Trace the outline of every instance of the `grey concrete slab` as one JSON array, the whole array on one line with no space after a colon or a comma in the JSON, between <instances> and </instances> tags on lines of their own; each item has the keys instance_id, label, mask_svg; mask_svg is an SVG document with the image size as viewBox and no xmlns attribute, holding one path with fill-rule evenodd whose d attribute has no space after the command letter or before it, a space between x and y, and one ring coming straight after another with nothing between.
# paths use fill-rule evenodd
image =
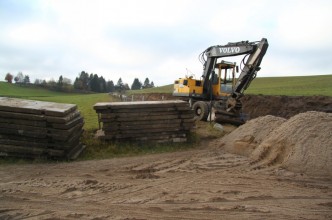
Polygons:
<instances>
[{"instance_id":1,"label":"grey concrete slab","mask_svg":"<svg viewBox=\"0 0 332 220\"><path fill-rule=\"evenodd\" d=\"M77 106L74 104L67 104L51 102L48 102L32 100L21 99L5 97L0 97L0 111L4 111L22 113L35 114L39 115L60 116L64 116L68 114L68 113L76 110Z\"/></svg>"},{"instance_id":2,"label":"grey concrete slab","mask_svg":"<svg viewBox=\"0 0 332 220\"><path fill-rule=\"evenodd\" d=\"M96 110L107 109L121 109L130 108L128 109L134 108L132 109L139 108L153 108L181 106L189 106L189 103L184 101L178 100L168 100L164 101L147 101L127 102L103 102L97 103L92 107Z\"/></svg>"}]
</instances>

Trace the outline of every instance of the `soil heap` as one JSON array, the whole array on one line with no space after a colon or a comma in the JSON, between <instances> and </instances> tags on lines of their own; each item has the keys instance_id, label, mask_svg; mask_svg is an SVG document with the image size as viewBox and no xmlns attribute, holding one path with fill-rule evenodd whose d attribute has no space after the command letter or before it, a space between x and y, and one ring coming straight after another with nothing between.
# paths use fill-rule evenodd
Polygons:
<instances>
[{"instance_id":1,"label":"soil heap","mask_svg":"<svg viewBox=\"0 0 332 220\"><path fill-rule=\"evenodd\" d=\"M322 96L282 96L260 95L245 95L241 99L243 106L243 112L249 115L251 119L253 119L261 116L270 115L286 118L288 119L300 113L304 113L310 111L314 111L332 113L332 97Z\"/></svg>"},{"instance_id":2,"label":"soil heap","mask_svg":"<svg viewBox=\"0 0 332 220\"><path fill-rule=\"evenodd\" d=\"M227 151L243 155L248 156L252 159L252 165L256 168L260 168L274 166L278 166L294 172L304 173L315 176L325 176L331 178L332 176L332 113L317 112L311 111L305 113L301 113L287 120L277 117L268 115L254 119L241 126L225 137L221 140L221 144Z\"/></svg>"},{"instance_id":3,"label":"soil heap","mask_svg":"<svg viewBox=\"0 0 332 220\"><path fill-rule=\"evenodd\" d=\"M245 124L239 127L227 136L223 137L222 141L222 145L228 152L242 155L246 156L250 156L252 152L271 132L282 124L286 121L286 119L270 115L266 115L268 116L263 116L249 121Z\"/></svg>"}]
</instances>

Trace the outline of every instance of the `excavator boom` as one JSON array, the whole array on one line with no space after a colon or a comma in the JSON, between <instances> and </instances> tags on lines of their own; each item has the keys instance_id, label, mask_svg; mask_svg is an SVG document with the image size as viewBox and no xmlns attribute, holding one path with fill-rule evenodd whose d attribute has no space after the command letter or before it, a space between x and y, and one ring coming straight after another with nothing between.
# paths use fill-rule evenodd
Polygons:
<instances>
[{"instance_id":1,"label":"excavator boom","mask_svg":"<svg viewBox=\"0 0 332 220\"><path fill-rule=\"evenodd\" d=\"M209 79L212 74L215 67L218 58L234 56L243 55L250 55L246 62L237 82L234 88L234 91L232 95L233 98L240 98L243 94L244 90L248 87L250 83L255 77L260 68L260 64L263 58L268 47L268 43L266 38L262 38L262 40L258 42L240 41L242 42L229 43L226 45L220 45L212 46L203 51L200 56L202 61L204 61L203 75L202 76L204 81L203 84L203 93L208 96L210 92L210 84Z\"/></svg>"},{"instance_id":2,"label":"excavator boom","mask_svg":"<svg viewBox=\"0 0 332 220\"><path fill-rule=\"evenodd\" d=\"M233 91L232 97L237 99L241 97L246 89L248 88L251 82L256 76L257 73L260 69L260 65L268 47L268 43L266 39L264 37L257 45L256 43L253 53L251 53L240 75L234 88L234 93Z\"/></svg>"}]
</instances>

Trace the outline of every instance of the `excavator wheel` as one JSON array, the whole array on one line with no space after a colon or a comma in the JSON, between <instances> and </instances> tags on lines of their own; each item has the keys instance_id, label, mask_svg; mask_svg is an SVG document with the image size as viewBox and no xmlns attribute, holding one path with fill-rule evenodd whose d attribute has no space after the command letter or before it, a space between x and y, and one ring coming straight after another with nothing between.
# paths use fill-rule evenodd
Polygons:
<instances>
[{"instance_id":1,"label":"excavator wheel","mask_svg":"<svg viewBox=\"0 0 332 220\"><path fill-rule=\"evenodd\" d=\"M193 109L197 120L202 121L200 120L206 121L208 117L209 113L209 111L208 104L206 102L200 101L198 101L193 104L192 109Z\"/></svg>"}]
</instances>

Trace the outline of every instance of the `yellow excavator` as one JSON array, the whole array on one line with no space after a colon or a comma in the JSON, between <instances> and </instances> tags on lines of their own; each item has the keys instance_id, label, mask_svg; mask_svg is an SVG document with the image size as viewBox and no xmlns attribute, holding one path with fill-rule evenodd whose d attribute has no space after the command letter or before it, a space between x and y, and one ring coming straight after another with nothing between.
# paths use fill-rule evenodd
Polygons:
<instances>
[{"instance_id":1,"label":"yellow excavator","mask_svg":"<svg viewBox=\"0 0 332 220\"><path fill-rule=\"evenodd\" d=\"M246 118L242 112L242 104L240 98L244 95L244 91L247 89L259 70L261 62L268 48L268 42L266 38L262 38L261 41L252 42L246 41L231 43L224 45L211 46L202 52L199 57L203 65L203 74L201 79L196 79L192 76L187 76L174 81L174 87L173 96L179 97L184 100L189 101L193 110L198 120L205 120L214 113L218 116L218 122L222 122L236 124L243 124ZM239 66L234 63L221 60L219 58L234 56L245 55L240 64L241 73L237 79L235 73L239 71Z\"/></svg>"}]
</instances>

